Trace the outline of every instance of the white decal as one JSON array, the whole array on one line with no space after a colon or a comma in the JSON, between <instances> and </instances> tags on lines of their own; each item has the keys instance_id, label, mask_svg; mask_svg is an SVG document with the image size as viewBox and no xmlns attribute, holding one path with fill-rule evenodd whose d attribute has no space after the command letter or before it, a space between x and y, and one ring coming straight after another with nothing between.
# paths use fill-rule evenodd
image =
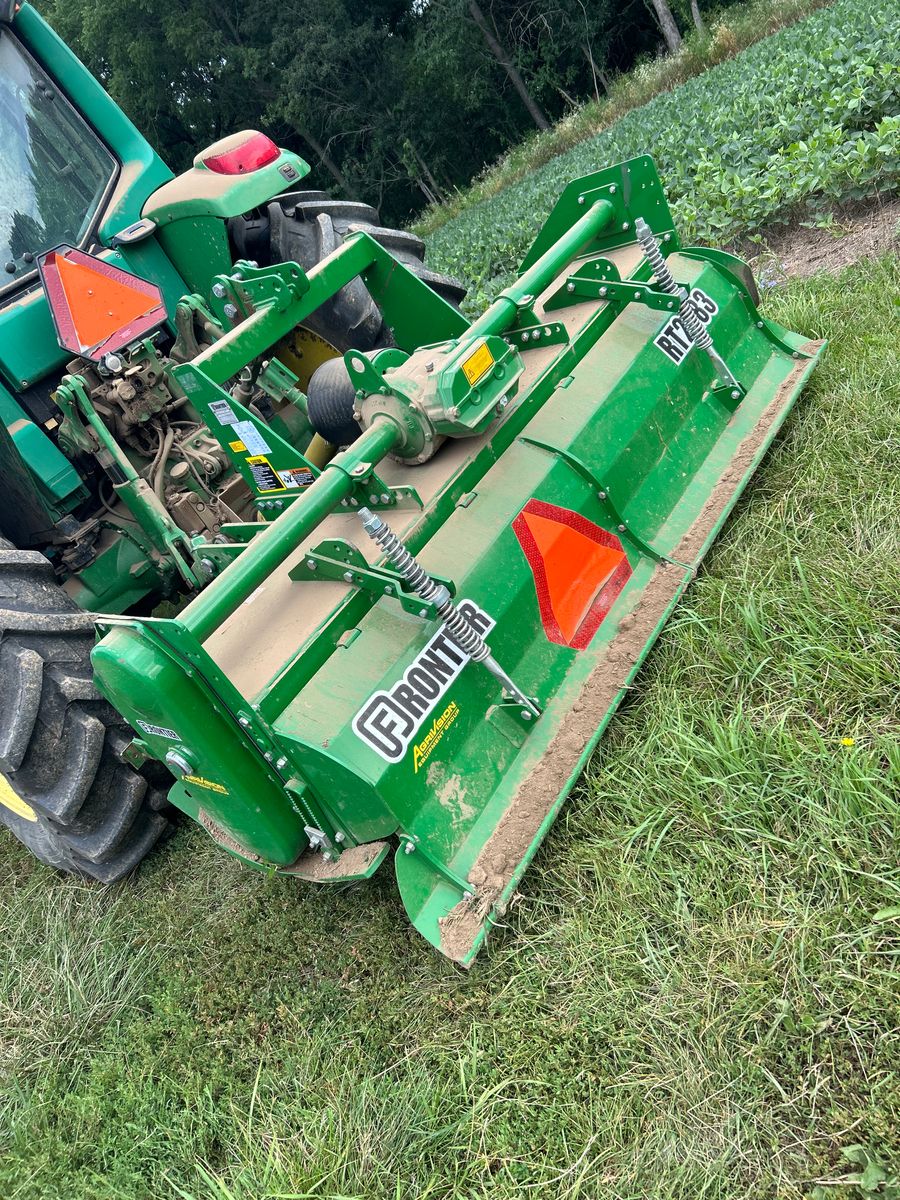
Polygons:
<instances>
[{"instance_id":1,"label":"white decal","mask_svg":"<svg viewBox=\"0 0 900 1200\"><path fill-rule=\"evenodd\" d=\"M664 327L654 340L654 344L676 364L680 364L694 344L684 329L680 316L674 316ZM718 307L714 300L699 288L694 288L689 295L700 323L706 325L718 311Z\"/></svg>"},{"instance_id":2,"label":"white decal","mask_svg":"<svg viewBox=\"0 0 900 1200\"><path fill-rule=\"evenodd\" d=\"M390 764L399 762L436 703L446 693L469 659L443 630L433 637L396 684L387 691L381 690L372 695L354 717L353 728L358 737ZM495 621L471 601L463 600L458 603L459 610L483 637L494 627Z\"/></svg>"},{"instance_id":3,"label":"white decal","mask_svg":"<svg viewBox=\"0 0 900 1200\"><path fill-rule=\"evenodd\" d=\"M209 408L220 424L232 426L238 423L238 417L230 406L226 401L214 401L210 403Z\"/></svg>"},{"instance_id":4,"label":"white decal","mask_svg":"<svg viewBox=\"0 0 900 1200\"><path fill-rule=\"evenodd\" d=\"M170 740L177 741L181 740L179 734L174 730L168 727L159 726L139 719L136 723L144 732L152 735Z\"/></svg>"},{"instance_id":5,"label":"white decal","mask_svg":"<svg viewBox=\"0 0 900 1200\"><path fill-rule=\"evenodd\" d=\"M251 421L234 421L233 426L233 431L236 437L243 441L246 449L250 454L258 456L271 454L270 447Z\"/></svg>"}]
</instances>

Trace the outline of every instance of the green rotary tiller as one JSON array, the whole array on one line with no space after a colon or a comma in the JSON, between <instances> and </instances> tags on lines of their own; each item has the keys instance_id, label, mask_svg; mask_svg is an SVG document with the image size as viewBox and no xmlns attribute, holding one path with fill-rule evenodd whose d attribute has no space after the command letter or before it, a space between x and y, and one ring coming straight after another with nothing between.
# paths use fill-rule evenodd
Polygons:
<instances>
[{"instance_id":1,"label":"green rotary tiller","mask_svg":"<svg viewBox=\"0 0 900 1200\"><path fill-rule=\"evenodd\" d=\"M753 275L741 261L719 250L681 249L654 165L643 156L570 183L533 244L517 281L471 324L366 234L355 234L308 274L292 263L262 269L243 262L212 289L231 321L227 333L190 361L168 364L170 380L200 412L256 501L259 520L229 526L191 551L209 582L176 619L102 618L94 660L99 687L138 732L130 755L162 759L177 776L170 798L241 862L318 884L367 879L392 851L401 898L414 926L447 957L468 966L504 908L626 689L788 413L822 349L759 315ZM395 344L365 354L354 350L320 367L303 394L271 348L350 281L360 277L384 314ZM323 467L268 428L233 385L248 364L262 362L265 378L306 415L314 430L340 449Z\"/></svg>"}]
</instances>

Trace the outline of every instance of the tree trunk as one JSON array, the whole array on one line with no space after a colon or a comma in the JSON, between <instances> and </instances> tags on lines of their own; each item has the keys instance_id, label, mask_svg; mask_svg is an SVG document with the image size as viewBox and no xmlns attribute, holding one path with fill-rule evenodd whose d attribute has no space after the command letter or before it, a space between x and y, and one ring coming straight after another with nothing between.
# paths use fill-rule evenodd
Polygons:
<instances>
[{"instance_id":1,"label":"tree trunk","mask_svg":"<svg viewBox=\"0 0 900 1200\"><path fill-rule=\"evenodd\" d=\"M420 165L429 187L433 192L439 202L443 202L446 198L426 162L417 151L415 151L416 159Z\"/></svg>"},{"instance_id":2,"label":"tree trunk","mask_svg":"<svg viewBox=\"0 0 900 1200\"><path fill-rule=\"evenodd\" d=\"M675 53L681 48L682 39L670 7L667 0L650 0L664 38L669 51Z\"/></svg>"},{"instance_id":3,"label":"tree trunk","mask_svg":"<svg viewBox=\"0 0 900 1200\"><path fill-rule=\"evenodd\" d=\"M698 0L690 0L690 9L693 22L696 28L701 35L706 35L706 26L700 12Z\"/></svg>"},{"instance_id":4,"label":"tree trunk","mask_svg":"<svg viewBox=\"0 0 900 1200\"><path fill-rule=\"evenodd\" d=\"M491 52L504 69L537 127L542 130L547 130L551 127L548 119L531 96L518 70L492 30L477 0L469 0L468 7L473 20L481 31Z\"/></svg>"},{"instance_id":5,"label":"tree trunk","mask_svg":"<svg viewBox=\"0 0 900 1200\"><path fill-rule=\"evenodd\" d=\"M599 102L601 98L598 83L602 83L604 90L608 90L607 85L602 73L598 68L595 62L589 43L585 42L581 47L585 58L589 65L592 76L593 88L596 101Z\"/></svg>"},{"instance_id":6,"label":"tree trunk","mask_svg":"<svg viewBox=\"0 0 900 1200\"><path fill-rule=\"evenodd\" d=\"M294 125L295 130L299 135L310 147L319 159L322 164L346 194L350 189L347 181L327 151L307 128Z\"/></svg>"}]
</instances>

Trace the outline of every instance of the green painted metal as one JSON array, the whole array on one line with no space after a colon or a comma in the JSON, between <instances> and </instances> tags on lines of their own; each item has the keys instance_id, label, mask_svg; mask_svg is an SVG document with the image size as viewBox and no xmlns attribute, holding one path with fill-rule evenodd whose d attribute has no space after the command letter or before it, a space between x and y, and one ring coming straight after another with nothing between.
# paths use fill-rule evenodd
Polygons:
<instances>
[{"instance_id":1,"label":"green painted metal","mask_svg":"<svg viewBox=\"0 0 900 1200\"><path fill-rule=\"evenodd\" d=\"M255 538L230 569L208 586L181 614L180 623L201 641L211 634L237 607L245 601L343 499L351 495L358 477L365 473L366 468L389 452L397 439L396 427L384 420L371 428L347 450L333 458L304 496L301 504L293 505L264 533Z\"/></svg>"},{"instance_id":2,"label":"green painted metal","mask_svg":"<svg viewBox=\"0 0 900 1200\"><path fill-rule=\"evenodd\" d=\"M468 965L507 902L594 744L817 361L819 349L762 318L739 266L715 253L681 254L651 161L643 157L570 184L531 250L521 279L471 325L442 302L422 301L418 282L365 236L352 238L314 272L258 271L244 264L220 279L221 297L243 317L207 350L171 372L212 417L226 381L353 277L371 280L398 346L387 353L346 356L364 431L272 522L228 526L231 544L205 547L222 571L173 622L118 620L94 651L99 686L136 726L144 753L189 764L171 794L225 849L251 863L320 883L367 877L393 844L400 896L417 930L452 959ZM591 523L624 558L606 614L581 644L545 626L536 577L516 530L525 505L538 502ZM442 628L435 599L422 600L365 536L352 511L382 487L409 486L422 496L421 508L397 508L386 518L436 583L443 582L519 688L540 702L539 720L504 695L492 673L466 657ZM741 385L730 407L721 401L708 357L685 343L642 258L629 251L637 215L651 223L678 278L703 302L713 343ZM564 297L558 320L542 316L553 295ZM399 462L414 444L421 468ZM599 295L600 276L615 284L614 294ZM568 282L593 284L573 300ZM285 395L292 393L291 378L276 375Z\"/></svg>"},{"instance_id":3,"label":"green painted metal","mask_svg":"<svg viewBox=\"0 0 900 1200\"><path fill-rule=\"evenodd\" d=\"M171 798L229 852L254 867L321 883L369 878L393 847L398 888L413 925L449 957L468 965L504 907L616 706L783 421L820 351L757 313L758 295L746 264L722 251L680 247L653 160L644 155L571 182L536 237L516 282L471 324L365 234L355 235L307 275L296 263L267 268L231 263L225 221L266 203L308 173L307 163L285 151L259 171L227 178L208 171L200 157L178 181L105 93L30 6L22 6L11 27L113 153L120 167L96 232L105 258L161 285L177 349L158 358L162 385L203 420L264 520L226 523L217 539L182 532L141 473L140 454L125 454L93 404L85 376L67 375L59 387L60 445L94 457L131 516L71 587L86 609L126 608L152 592L180 587L198 593L176 620L103 617L94 658L99 686L138 732L130 754L164 760L178 776ZM78 474L17 401L15 393L61 373L67 355L57 347L44 294L35 289L0 307L0 467L28 527L47 531L86 496ZM362 435L320 471L307 458L307 400L272 348L345 285L361 278L394 334L391 350L345 356ZM564 637L522 533L523 510L534 504L596 532L622 558L595 625ZM676 306L635 248L634 222L646 220L677 278L704 309L706 327L738 384L724 389L677 323ZM537 698L541 716L513 701L481 662L468 660L440 622L448 594L525 696ZM433 582L384 563L353 510L380 507ZM283 408L278 424L259 419L241 379L245 376ZM153 222L136 242L113 244L141 216ZM579 556L559 567L576 588Z\"/></svg>"}]
</instances>

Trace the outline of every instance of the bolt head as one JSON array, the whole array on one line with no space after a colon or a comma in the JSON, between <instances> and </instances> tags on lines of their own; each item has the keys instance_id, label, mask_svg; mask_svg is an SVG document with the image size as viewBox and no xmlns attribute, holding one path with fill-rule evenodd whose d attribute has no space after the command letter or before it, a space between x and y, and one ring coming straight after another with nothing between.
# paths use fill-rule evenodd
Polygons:
<instances>
[{"instance_id":1,"label":"bolt head","mask_svg":"<svg viewBox=\"0 0 900 1200\"><path fill-rule=\"evenodd\" d=\"M626 221L627 222L623 222L622 227L622 231L626 231L630 229L630 223Z\"/></svg>"},{"instance_id":2,"label":"bolt head","mask_svg":"<svg viewBox=\"0 0 900 1200\"><path fill-rule=\"evenodd\" d=\"M217 298L223 298L226 294L226 287L221 283L215 283L212 288L212 294Z\"/></svg>"},{"instance_id":3,"label":"bolt head","mask_svg":"<svg viewBox=\"0 0 900 1200\"><path fill-rule=\"evenodd\" d=\"M271 751L265 751L264 756L265 760L271 763L274 757Z\"/></svg>"},{"instance_id":4,"label":"bolt head","mask_svg":"<svg viewBox=\"0 0 900 1200\"><path fill-rule=\"evenodd\" d=\"M581 194L578 198L578 204L580 205L584 205L585 201L585 196Z\"/></svg>"},{"instance_id":5,"label":"bolt head","mask_svg":"<svg viewBox=\"0 0 900 1200\"><path fill-rule=\"evenodd\" d=\"M235 305L229 303L223 306L223 311L225 315L229 320L233 320L238 315L238 311Z\"/></svg>"},{"instance_id":6,"label":"bolt head","mask_svg":"<svg viewBox=\"0 0 900 1200\"><path fill-rule=\"evenodd\" d=\"M527 709L521 709L521 718L529 722L532 718L532 713Z\"/></svg>"},{"instance_id":7,"label":"bolt head","mask_svg":"<svg viewBox=\"0 0 900 1200\"><path fill-rule=\"evenodd\" d=\"M740 391L737 389L733 389L731 393L731 398L736 400L740 398Z\"/></svg>"},{"instance_id":8,"label":"bolt head","mask_svg":"<svg viewBox=\"0 0 900 1200\"><path fill-rule=\"evenodd\" d=\"M521 342L527 342L530 338L530 334L526 331L521 333ZM569 289L572 290L572 285L569 285Z\"/></svg>"},{"instance_id":9,"label":"bolt head","mask_svg":"<svg viewBox=\"0 0 900 1200\"><path fill-rule=\"evenodd\" d=\"M598 492L598 498L601 500L606 500L608 494L602 490Z\"/></svg>"},{"instance_id":10,"label":"bolt head","mask_svg":"<svg viewBox=\"0 0 900 1200\"><path fill-rule=\"evenodd\" d=\"M617 527L619 532L625 532L626 528L625 524L619 524Z\"/></svg>"},{"instance_id":11,"label":"bolt head","mask_svg":"<svg viewBox=\"0 0 900 1200\"><path fill-rule=\"evenodd\" d=\"M313 571L317 569L317 563L312 559L306 559L306 565L309 570Z\"/></svg>"},{"instance_id":12,"label":"bolt head","mask_svg":"<svg viewBox=\"0 0 900 1200\"><path fill-rule=\"evenodd\" d=\"M404 848L404 853L409 854L413 853L415 849L415 844L411 841L406 841Z\"/></svg>"},{"instance_id":13,"label":"bolt head","mask_svg":"<svg viewBox=\"0 0 900 1200\"><path fill-rule=\"evenodd\" d=\"M568 293L573 293L575 289L574 283L568 283L566 289Z\"/></svg>"},{"instance_id":14,"label":"bolt head","mask_svg":"<svg viewBox=\"0 0 900 1200\"><path fill-rule=\"evenodd\" d=\"M599 290L599 295L604 298L608 293L608 287L602 286Z\"/></svg>"},{"instance_id":15,"label":"bolt head","mask_svg":"<svg viewBox=\"0 0 900 1200\"><path fill-rule=\"evenodd\" d=\"M350 570L343 573L343 578L346 582L351 583L353 582L353 574Z\"/></svg>"},{"instance_id":16,"label":"bolt head","mask_svg":"<svg viewBox=\"0 0 900 1200\"><path fill-rule=\"evenodd\" d=\"M250 724L250 720L245 716L240 716L239 719L239 723L242 727L247 728Z\"/></svg>"},{"instance_id":17,"label":"bolt head","mask_svg":"<svg viewBox=\"0 0 900 1200\"><path fill-rule=\"evenodd\" d=\"M387 493L382 493L380 497L381 504L388 504L390 501L390 495Z\"/></svg>"},{"instance_id":18,"label":"bolt head","mask_svg":"<svg viewBox=\"0 0 900 1200\"><path fill-rule=\"evenodd\" d=\"M610 186L609 191L611 195L612 195L616 194L617 190L617 186L614 184Z\"/></svg>"},{"instance_id":19,"label":"bolt head","mask_svg":"<svg viewBox=\"0 0 900 1200\"><path fill-rule=\"evenodd\" d=\"M282 756L277 759L275 765L277 769L282 770L288 765L288 759L284 756Z\"/></svg>"}]
</instances>

